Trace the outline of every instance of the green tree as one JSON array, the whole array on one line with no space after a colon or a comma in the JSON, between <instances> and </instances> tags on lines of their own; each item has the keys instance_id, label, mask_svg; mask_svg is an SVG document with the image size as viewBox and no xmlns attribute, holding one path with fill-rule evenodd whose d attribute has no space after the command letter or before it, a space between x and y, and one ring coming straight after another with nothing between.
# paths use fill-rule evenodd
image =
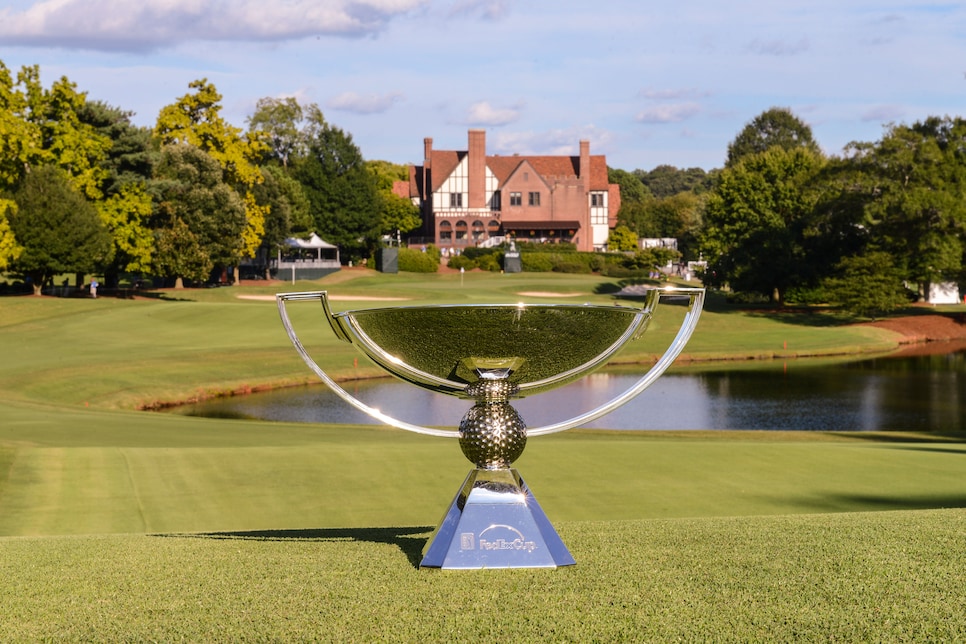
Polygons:
<instances>
[{"instance_id":1,"label":"green tree","mask_svg":"<svg viewBox=\"0 0 966 644\"><path fill-rule=\"evenodd\" d=\"M26 97L18 87L9 69L0 61L0 188L11 188L17 184L30 166L41 162L43 154L41 127L27 119L28 109Z\"/></svg>"},{"instance_id":2,"label":"green tree","mask_svg":"<svg viewBox=\"0 0 966 644\"><path fill-rule=\"evenodd\" d=\"M712 286L728 286L737 291L760 293L782 303L788 289L814 279L809 273L809 260L805 252L805 232L811 224L811 218L818 196L813 182L825 162L821 156L806 148L785 149L775 146L762 153L747 156L733 166L722 171L708 200L701 244L709 268L704 281Z\"/></svg>"},{"instance_id":3,"label":"green tree","mask_svg":"<svg viewBox=\"0 0 966 644\"><path fill-rule=\"evenodd\" d=\"M259 203L267 206L262 251L264 261L284 247L285 240L291 237L306 237L313 229L313 223L310 212L310 205L300 184L281 167L274 165L268 165L261 168L265 179L261 184L255 186L254 193ZM269 264L266 260L265 265L267 270Z\"/></svg>"},{"instance_id":4,"label":"green tree","mask_svg":"<svg viewBox=\"0 0 966 644\"><path fill-rule=\"evenodd\" d=\"M820 155L819 147L813 138L811 128L797 117L787 108L773 107L757 116L742 129L728 147L725 167L731 167L747 156L762 153L775 146L787 151L801 148Z\"/></svg>"},{"instance_id":5,"label":"green tree","mask_svg":"<svg viewBox=\"0 0 966 644\"><path fill-rule=\"evenodd\" d=\"M121 187L120 190L97 204L98 213L107 228L111 232L114 247L113 260L109 268L105 269L105 278L108 284L117 284L117 272L143 273L151 270L154 247L154 236L149 224L153 209L152 199L141 184L130 183Z\"/></svg>"},{"instance_id":6,"label":"green tree","mask_svg":"<svg viewBox=\"0 0 966 644\"><path fill-rule=\"evenodd\" d=\"M292 158L304 155L306 144L306 134L304 130L307 113L294 97L279 99L266 97L258 100L255 111L247 120L252 138L260 138L267 146L268 156L287 168ZM309 107L308 114L318 112L318 107L313 104Z\"/></svg>"},{"instance_id":7,"label":"green tree","mask_svg":"<svg viewBox=\"0 0 966 644\"><path fill-rule=\"evenodd\" d=\"M685 192L692 192L696 194L701 194L710 190L714 175L706 172L701 168L695 167L684 169L665 164L656 167L650 171L636 170L632 173L649 191L656 198L667 198Z\"/></svg>"},{"instance_id":8,"label":"green tree","mask_svg":"<svg viewBox=\"0 0 966 644\"><path fill-rule=\"evenodd\" d=\"M148 225L153 206L149 187L159 155L155 148L150 128L133 126L130 119L133 114L99 101L88 101L78 111L78 118L112 143L100 165L105 172L101 191L105 197L96 202L99 214L114 238L113 262L104 268L105 282L109 285L116 285L122 272L142 273L150 270L154 245L154 235Z\"/></svg>"},{"instance_id":9,"label":"green tree","mask_svg":"<svg viewBox=\"0 0 966 644\"><path fill-rule=\"evenodd\" d=\"M617 225L611 232L608 238L607 247L609 251L634 251L638 249L638 236L627 227L622 225Z\"/></svg>"},{"instance_id":10,"label":"green tree","mask_svg":"<svg viewBox=\"0 0 966 644\"><path fill-rule=\"evenodd\" d=\"M928 294L929 283L966 278L966 119L931 117L911 125L892 125L882 140L874 144L856 143L850 145L845 165L851 185L848 194L854 197L852 207L860 206L861 217L853 212L853 219L860 221L868 249L889 252L893 264L903 269L905 279L917 283L920 298Z\"/></svg>"},{"instance_id":11,"label":"green tree","mask_svg":"<svg viewBox=\"0 0 966 644\"><path fill-rule=\"evenodd\" d=\"M152 177L159 153L150 128L136 126L130 121L134 113L107 104L101 101L87 101L78 110L77 114L81 122L93 128L95 132L110 141L110 146L100 164L105 173L100 191L106 196L112 196L121 192L123 188L131 184L146 184Z\"/></svg>"},{"instance_id":12,"label":"green tree","mask_svg":"<svg viewBox=\"0 0 966 644\"><path fill-rule=\"evenodd\" d=\"M651 192L641 181L637 176L624 170L608 168L608 179L609 183L619 184L620 188L621 201L622 207L626 204L638 204L649 200L652 196Z\"/></svg>"},{"instance_id":13,"label":"green tree","mask_svg":"<svg viewBox=\"0 0 966 644\"><path fill-rule=\"evenodd\" d=\"M224 180L242 195L246 219L246 224L240 233L243 256L253 257L261 243L264 232L265 209L257 201L252 191L254 185L263 180L263 176L256 162L264 152L266 147L259 137L253 136L242 137L242 130L229 124L220 114L222 97L213 84L201 78L188 84L195 91L179 98L177 102L162 108L154 131L163 145L186 144L199 148L216 160L224 172Z\"/></svg>"},{"instance_id":14,"label":"green tree","mask_svg":"<svg viewBox=\"0 0 966 644\"><path fill-rule=\"evenodd\" d=\"M108 261L112 250L111 237L92 204L72 185L70 179L64 171L52 165L35 166L24 178L14 195L18 207L10 213L10 226L17 241L24 249L13 265L14 271L29 278L36 294L58 274L91 272Z\"/></svg>"},{"instance_id":15,"label":"green tree","mask_svg":"<svg viewBox=\"0 0 966 644\"><path fill-rule=\"evenodd\" d=\"M240 196L224 181L222 169L216 160L197 147L186 144L165 146L156 172L159 180L159 196L153 220L157 244L155 269L161 276L177 278L186 277L197 281L202 278L199 272L184 273L185 267L197 267L202 264L194 257L199 251L211 267L228 267L236 265L245 250L241 233L246 225L245 206ZM188 257L170 257L168 252L185 252ZM190 235L184 234L185 227Z\"/></svg>"},{"instance_id":16,"label":"green tree","mask_svg":"<svg viewBox=\"0 0 966 644\"><path fill-rule=\"evenodd\" d=\"M184 287L184 278L199 282L206 280L212 271L213 265L208 255L201 246L197 237L183 220L173 216L168 226L155 230L155 245L157 250L153 258L155 272L160 276L175 276L174 287L179 289Z\"/></svg>"},{"instance_id":17,"label":"green tree","mask_svg":"<svg viewBox=\"0 0 966 644\"><path fill-rule=\"evenodd\" d=\"M371 255L380 233L380 214L375 179L366 167L361 153L349 134L338 128L326 123L321 125L310 142L308 155L296 165L294 177L302 184L311 206L317 232L329 241L340 246L344 258L357 260Z\"/></svg>"},{"instance_id":18,"label":"green tree","mask_svg":"<svg viewBox=\"0 0 966 644\"><path fill-rule=\"evenodd\" d=\"M386 161L366 161L365 165L369 172L373 175L378 196L380 215L380 232L385 235L392 235L398 232L407 233L418 228L423 224L418 207L409 199L395 194L394 189L395 183L400 181L409 182L409 170L408 166L393 163Z\"/></svg>"},{"instance_id":19,"label":"green tree","mask_svg":"<svg viewBox=\"0 0 966 644\"><path fill-rule=\"evenodd\" d=\"M9 199L0 198L0 271L5 271L10 267L11 263L19 257L24 250L17 242L9 223L8 215L13 213L16 208L16 202Z\"/></svg>"},{"instance_id":20,"label":"green tree","mask_svg":"<svg viewBox=\"0 0 966 644\"><path fill-rule=\"evenodd\" d=\"M63 77L53 83L49 90L42 88L39 66L24 66L18 74L18 83L23 89L25 104L24 118L40 130L42 153L33 163L54 163L66 172L73 186L90 199L97 199L102 196L101 187L106 174L101 164L111 145L110 140L96 131L93 127L81 120L80 113L86 102L86 93L78 92L74 83Z\"/></svg>"},{"instance_id":21,"label":"green tree","mask_svg":"<svg viewBox=\"0 0 966 644\"><path fill-rule=\"evenodd\" d=\"M859 316L875 317L892 311L908 303L908 293L902 284L902 271L894 266L890 254L879 251L857 256L843 258L836 266L836 274L824 280L823 289L830 302L840 304L843 309Z\"/></svg>"}]
</instances>

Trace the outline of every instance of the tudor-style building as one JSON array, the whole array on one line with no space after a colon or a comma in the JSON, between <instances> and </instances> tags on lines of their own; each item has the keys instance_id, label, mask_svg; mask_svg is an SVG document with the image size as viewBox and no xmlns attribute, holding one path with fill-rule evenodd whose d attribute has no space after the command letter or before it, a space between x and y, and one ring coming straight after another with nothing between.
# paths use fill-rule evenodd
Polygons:
<instances>
[{"instance_id":1,"label":"tudor-style building","mask_svg":"<svg viewBox=\"0 0 966 644\"><path fill-rule=\"evenodd\" d=\"M469 130L467 151L435 150L431 138L424 139L424 161L422 166L410 166L410 181L395 183L394 192L413 201L421 210L424 225L418 235L442 248L457 251L465 247L497 242L507 237L522 241L574 242L579 250L588 251L605 248L610 229L614 227L620 204L619 185L609 184L605 155L591 155L589 141L579 141L579 156L490 156L486 155L485 130Z\"/></svg>"}]
</instances>

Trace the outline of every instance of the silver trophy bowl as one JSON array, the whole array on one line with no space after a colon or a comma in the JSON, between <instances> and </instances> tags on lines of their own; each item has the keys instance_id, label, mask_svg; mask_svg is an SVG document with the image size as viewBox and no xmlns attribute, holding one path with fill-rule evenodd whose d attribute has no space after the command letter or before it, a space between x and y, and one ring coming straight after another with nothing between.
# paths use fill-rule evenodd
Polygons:
<instances>
[{"instance_id":1,"label":"silver trophy bowl","mask_svg":"<svg viewBox=\"0 0 966 644\"><path fill-rule=\"evenodd\" d=\"M311 369L343 400L374 418L396 428L423 434L458 438L463 453L474 465L424 550L421 567L464 569L561 566L576 563L512 463L523 453L528 437L558 432L583 425L616 409L651 385L679 355L696 327L703 304L703 288L659 288L649 291L642 307L550 304L452 305L407 306L331 312L326 291L286 293L276 295L282 322L296 350ZM303 346L290 320L285 304L294 301L318 301L333 332L341 340L349 342L387 372L404 381L435 392L465 398L473 403L456 430L424 427L399 420L363 403L347 392L320 367ZM574 381L600 368L627 344L643 335L659 302L669 298L684 299L688 307L676 336L659 360L628 390L597 408L555 424L529 429L509 401L538 394Z\"/></svg>"}]
</instances>

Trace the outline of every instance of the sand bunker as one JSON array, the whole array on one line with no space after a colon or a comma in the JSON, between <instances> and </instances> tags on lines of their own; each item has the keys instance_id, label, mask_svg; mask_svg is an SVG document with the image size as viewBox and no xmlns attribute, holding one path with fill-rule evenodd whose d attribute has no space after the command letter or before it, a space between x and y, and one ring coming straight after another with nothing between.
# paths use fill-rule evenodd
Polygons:
<instances>
[{"instance_id":1,"label":"sand bunker","mask_svg":"<svg viewBox=\"0 0 966 644\"><path fill-rule=\"evenodd\" d=\"M382 297L360 296L344 295L338 296L329 295L327 300L334 301L404 301L411 298L393 297ZM268 301L276 301L275 295L237 295L237 299Z\"/></svg>"}]
</instances>

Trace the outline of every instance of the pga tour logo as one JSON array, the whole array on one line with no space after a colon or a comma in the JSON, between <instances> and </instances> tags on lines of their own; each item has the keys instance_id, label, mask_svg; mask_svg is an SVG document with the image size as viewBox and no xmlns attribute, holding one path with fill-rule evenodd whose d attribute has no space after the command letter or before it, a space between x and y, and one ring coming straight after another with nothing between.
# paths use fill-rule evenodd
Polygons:
<instances>
[{"instance_id":1,"label":"pga tour logo","mask_svg":"<svg viewBox=\"0 0 966 644\"><path fill-rule=\"evenodd\" d=\"M460 550L476 550L478 545L478 549L487 551L502 550L523 551L528 553L532 552L538 547L534 541L527 540L519 530L507 525L495 524L482 531L478 538L473 532L462 533L460 537Z\"/></svg>"}]
</instances>

